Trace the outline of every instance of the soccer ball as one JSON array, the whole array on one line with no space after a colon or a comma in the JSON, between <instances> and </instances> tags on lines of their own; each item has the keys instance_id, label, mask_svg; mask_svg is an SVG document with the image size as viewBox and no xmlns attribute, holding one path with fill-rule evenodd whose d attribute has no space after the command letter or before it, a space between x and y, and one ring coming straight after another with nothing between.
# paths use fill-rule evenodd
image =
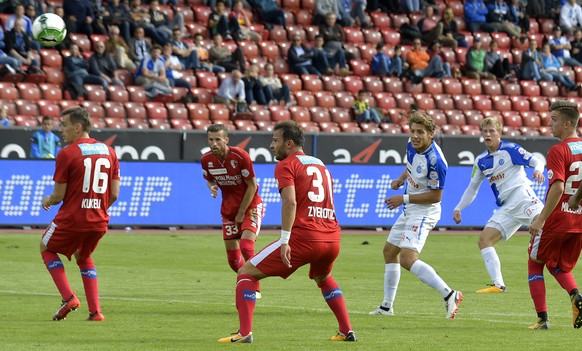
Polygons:
<instances>
[{"instance_id":1,"label":"soccer ball","mask_svg":"<svg viewBox=\"0 0 582 351\"><path fill-rule=\"evenodd\" d=\"M43 46L50 47L58 45L65 39L67 32L64 20L58 15L51 13L45 13L36 18L32 26L32 33L34 38Z\"/></svg>"}]
</instances>

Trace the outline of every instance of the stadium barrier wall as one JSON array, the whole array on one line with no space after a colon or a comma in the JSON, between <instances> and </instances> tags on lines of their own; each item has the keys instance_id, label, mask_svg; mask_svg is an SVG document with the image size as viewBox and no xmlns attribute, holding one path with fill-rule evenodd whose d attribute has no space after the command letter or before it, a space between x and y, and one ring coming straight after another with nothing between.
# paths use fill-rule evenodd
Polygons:
<instances>
[{"instance_id":1,"label":"stadium barrier wall","mask_svg":"<svg viewBox=\"0 0 582 351\"><path fill-rule=\"evenodd\" d=\"M220 197L213 199L210 195L202 175L200 162L127 162L120 163L122 179L119 199L110 210L111 226L144 226L158 227L181 226L220 226ZM329 168L334 178L334 187L336 215L342 227L388 227L394 223L403 208L389 210L384 203L385 198L403 192L390 190L390 182L403 172L403 166L330 164ZM48 225L57 212L58 205L45 212L41 206L42 198L52 192L55 160L0 160L0 226ZM265 204L266 212L263 222L264 226L279 226L281 222L280 199L274 174L274 164L256 164L255 168L260 194ZM448 170L442 204L443 211L439 227L457 227L452 218L453 210L469 182L472 168L465 166L451 166ZM496 208L494 199L488 184L484 182L474 203L463 211L462 227L482 227ZM544 199L547 184L534 184L534 190ZM532 169L527 169L529 177L533 173Z\"/></svg>"},{"instance_id":2,"label":"stadium barrier wall","mask_svg":"<svg viewBox=\"0 0 582 351\"><path fill-rule=\"evenodd\" d=\"M205 131L197 131L121 130L114 130L96 130L91 132L91 136L114 147L120 160L137 161L195 162L200 161L201 155L208 150ZM397 165L404 163L405 150L407 135L367 134L338 134L320 133L307 135L304 148L307 154L313 155L321 159L327 164ZM438 135L434 138L442 149L450 166L463 165L468 166L472 165L476 156L483 152L484 148L479 137ZM272 137L272 133L254 132L231 132L229 144L247 149L254 163L274 163L275 161L269 148ZM30 140L33 130L26 128L12 128L10 129L0 129L0 159L26 159L30 149ZM516 138L504 138L504 140L516 142L543 159L551 146L557 143L557 139L545 137L529 138L520 137Z\"/></svg>"}]
</instances>

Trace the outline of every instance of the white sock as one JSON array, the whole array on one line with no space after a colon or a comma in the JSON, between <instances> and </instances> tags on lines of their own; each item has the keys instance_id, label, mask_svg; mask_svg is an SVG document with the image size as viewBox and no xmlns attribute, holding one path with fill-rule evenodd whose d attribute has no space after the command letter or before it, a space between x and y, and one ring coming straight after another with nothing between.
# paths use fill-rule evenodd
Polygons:
<instances>
[{"instance_id":1,"label":"white sock","mask_svg":"<svg viewBox=\"0 0 582 351\"><path fill-rule=\"evenodd\" d=\"M401 269L399 263L391 263L385 264L384 287L384 299L381 307L391 308L395 299L396 294L401 274Z\"/></svg>"},{"instance_id":2,"label":"white sock","mask_svg":"<svg viewBox=\"0 0 582 351\"><path fill-rule=\"evenodd\" d=\"M420 260L416 260L411 267L410 272L419 278L419 279L439 292L444 299L450 294L452 290L436 272L431 266L427 264Z\"/></svg>"},{"instance_id":3,"label":"white sock","mask_svg":"<svg viewBox=\"0 0 582 351\"><path fill-rule=\"evenodd\" d=\"M481 250L481 252L485 265L487 271L490 276L492 281L495 286L500 287L505 286L502 275L501 270L501 265L500 260L498 256L494 247L487 247Z\"/></svg>"}]
</instances>

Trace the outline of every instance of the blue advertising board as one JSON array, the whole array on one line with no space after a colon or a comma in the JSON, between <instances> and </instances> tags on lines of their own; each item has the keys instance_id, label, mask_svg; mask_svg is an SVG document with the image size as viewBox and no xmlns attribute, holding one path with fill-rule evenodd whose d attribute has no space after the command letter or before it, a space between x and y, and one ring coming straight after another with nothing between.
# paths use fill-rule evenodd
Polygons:
<instances>
[{"instance_id":1,"label":"blue advertising board","mask_svg":"<svg viewBox=\"0 0 582 351\"><path fill-rule=\"evenodd\" d=\"M199 163L121 162L121 189L119 199L110 209L111 225L160 226L203 226L220 224L220 196L213 200L206 186ZM329 165L328 167L334 178L336 216L343 227L385 227L392 226L402 209L389 210L384 203L384 198L403 192L390 190L390 182L402 173L405 166L361 165ZM0 165L0 225L47 225L57 213L58 205L45 212L41 206L41 199L52 192L52 178L55 162L48 160L1 160ZM469 182L471 167L453 166L448 169L442 203L443 213L438 226L455 227L452 212ZM280 199L273 173L275 164L255 164L255 170L260 188L259 192L265 204L266 209L263 226L280 226ZM496 208L493 196L488 184L484 183L472 205L463 211L463 221L460 226L483 226ZM544 184L534 184L534 189L543 200L548 186ZM532 170L527 168L527 173L531 178Z\"/></svg>"}]
</instances>

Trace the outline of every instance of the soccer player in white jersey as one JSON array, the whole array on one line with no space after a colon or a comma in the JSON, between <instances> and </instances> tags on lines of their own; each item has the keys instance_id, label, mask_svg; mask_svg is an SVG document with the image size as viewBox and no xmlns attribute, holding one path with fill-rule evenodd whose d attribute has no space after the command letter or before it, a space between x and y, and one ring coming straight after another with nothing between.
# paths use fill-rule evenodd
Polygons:
<instances>
[{"instance_id":1,"label":"soccer player in white jersey","mask_svg":"<svg viewBox=\"0 0 582 351\"><path fill-rule=\"evenodd\" d=\"M394 315L393 306L401 274L401 266L408 270L425 283L440 293L445 301L447 319L453 319L463 297L462 292L451 289L432 267L419 259L420 253L425 244L430 231L437 223L441 215L441 199L448 165L440 148L433 140L435 128L435 123L427 114L417 111L412 111L408 120L411 132L407 147L407 161L406 168L399 178L391 182L391 188L396 190L405 184L405 194L391 196L384 201L391 210L403 205L402 213L390 230L384 249L385 268L384 283L384 298L382 304L369 314L374 315Z\"/></svg>"},{"instance_id":2,"label":"soccer player in white jersey","mask_svg":"<svg viewBox=\"0 0 582 351\"><path fill-rule=\"evenodd\" d=\"M543 161L537 158L517 144L500 140L503 125L495 118L490 117L483 120L481 124L481 132L487 150L478 156L475 161L470 182L461 199L454 209L453 218L457 224L462 221L461 211L473 202L484 179L488 180L499 208L488 221L479 238L478 244L487 270L493 283L488 287L477 291L477 293L501 293L505 291L506 286L502 276L500 260L493 246L501 240L506 241L523 225L530 225L534 217L541 212L543 205L531 187L532 182L528 179L523 166L534 167L533 178L542 183L545 179L543 174L544 166Z\"/></svg>"}]
</instances>

